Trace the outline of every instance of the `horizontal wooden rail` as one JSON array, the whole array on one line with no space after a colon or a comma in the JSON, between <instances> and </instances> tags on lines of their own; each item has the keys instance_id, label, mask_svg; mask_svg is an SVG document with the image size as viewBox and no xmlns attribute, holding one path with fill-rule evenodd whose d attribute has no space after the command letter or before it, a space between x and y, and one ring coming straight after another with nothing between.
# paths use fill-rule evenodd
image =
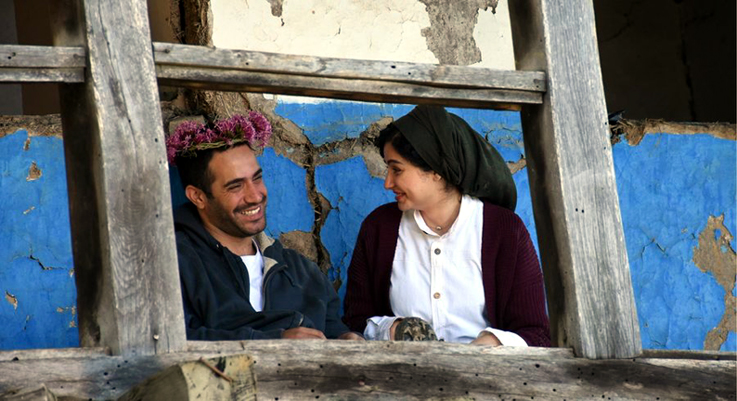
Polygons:
<instances>
[{"instance_id":1,"label":"horizontal wooden rail","mask_svg":"<svg viewBox=\"0 0 737 401\"><path fill-rule=\"evenodd\" d=\"M592 360L574 357L571 349L549 348L484 347L438 342L374 342L270 340L266 341L188 342L188 351L154 356L107 356L102 349L80 350L77 357L69 350L38 352L0 352L0 398L5 393L25 388L37 388L43 383L55 395L97 399L115 399L137 384L172 365L205 357L246 354L254 358L259 399L353 399L361 397L392 399L567 399L719 399L733 396L736 383L734 353L720 353L718 360L689 359L690 354L660 350L657 358L640 357L631 359ZM60 353L56 359L51 357L54 352Z\"/></svg>"},{"instance_id":2,"label":"horizontal wooden rail","mask_svg":"<svg viewBox=\"0 0 737 401\"><path fill-rule=\"evenodd\" d=\"M367 60L328 58L214 48L166 43L154 43L153 48L159 84L199 89L271 93L381 102L442 104L450 106L511 109L519 109L521 104L540 104L546 88L545 74L537 71L509 71L460 66ZM80 47L0 45L0 83L45 82L76 83L84 82L85 49Z\"/></svg>"},{"instance_id":3,"label":"horizontal wooden rail","mask_svg":"<svg viewBox=\"0 0 737 401\"><path fill-rule=\"evenodd\" d=\"M213 48L165 43L154 43L154 56L159 84L204 89L284 94L383 102L444 104L450 106L518 109L520 104L540 104L545 90L545 73L533 71L506 71L472 67L383 61L328 58Z\"/></svg>"},{"instance_id":4,"label":"horizontal wooden rail","mask_svg":"<svg viewBox=\"0 0 737 401\"><path fill-rule=\"evenodd\" d=\"M79 83L84 82L85 50L81 47L31 46L19 45L0 45L0 83L47 82Z\"/></svg>"}]
</instances>

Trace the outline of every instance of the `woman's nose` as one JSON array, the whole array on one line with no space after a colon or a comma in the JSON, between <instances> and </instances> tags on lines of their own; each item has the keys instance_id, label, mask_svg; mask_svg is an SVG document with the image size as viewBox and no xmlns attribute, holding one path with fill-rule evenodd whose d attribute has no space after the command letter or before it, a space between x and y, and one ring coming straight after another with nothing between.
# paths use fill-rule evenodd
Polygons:
<instances>
[{"instance_id":1,"label":"woman's nose","mask_svg":"<svg viewBox=\"0 0 737 401\"><path fill-rule=\"evenodd\" d=\"M393 186L393 181L391 175L391 173L387 173L384 183L384 187L385 189L390 190Z\"/></svg>"}]
</instances>

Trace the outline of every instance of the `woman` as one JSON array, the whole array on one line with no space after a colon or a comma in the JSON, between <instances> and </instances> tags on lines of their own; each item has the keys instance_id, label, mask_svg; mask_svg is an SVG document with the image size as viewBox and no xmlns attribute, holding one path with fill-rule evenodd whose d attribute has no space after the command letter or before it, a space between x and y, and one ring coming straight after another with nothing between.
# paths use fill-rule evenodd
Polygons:
<instances>
[{"instance_id":1,"label":"woman","mask_svg":"<svg viewBox=\"0 0 737 401\"><path fill-rule=\"evenodd\" d=\"M363 222L349 267L344 320L352 330L364 333L367 339L385 340L406 338L407 332L423 338L423 326L410 317L420 317L434 329L424 331L424 336L432 337L434 331L438 338L445 341L505 346L550 346L550 336L540 266L528 233L521 220L513 211L516 205L516 189L510 172L500 155L461 118L436 106L419 106L381 131L377 145L388 167L385 188L395 193L397 201L377 208Z\"/></svg>"}]
</instances>

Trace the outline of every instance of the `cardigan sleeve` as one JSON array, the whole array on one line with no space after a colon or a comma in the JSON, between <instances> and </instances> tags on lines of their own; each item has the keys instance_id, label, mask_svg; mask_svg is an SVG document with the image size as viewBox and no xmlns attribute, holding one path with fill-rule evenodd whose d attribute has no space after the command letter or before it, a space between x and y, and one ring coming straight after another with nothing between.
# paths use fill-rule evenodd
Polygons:
<instances>
[{"instance_id":1,"label":"cardigan sleeve","mask_svg":"<svg viewBox=\"0 0 737 401\"><path fill-rule=\"evenodd\" d=\"M361 226L348 270L348 278L344 303L344 315L343 320L348 327L353 331L363 333L367 323L367 319L375 315L374 310L375 304L370 286L371 279L368 267L367 243L368 239L368 234L367 221L364 221Z\"/></svg>"},{"instance_id":2,"label":"cardigan sleeve","mask_svg":"<svg viewBox=\"0 0 737 401\"><path fill-rule=\"evenodd\" d=\"M399 225L402 213L393 202L379 207L369 214L362 223L348 270L348 277L344 307L345 312L343 320L351 330L363 333L367 324L367 319L376 316L394 316L389 300L389 292L391 272L391 267L397 242Z\"/></svg>"},{"instance_id":3,"label":"cardigan sleeve","mask_svg":"<svg viewBox=\"0 0 737 401\"><path fill-rule=\"evenodd\" d=\"M504 325L507 329L516 333L526 341L529 346L550 347L550 336L549 319L547 314L543 278L539 261L528 231L520 221L516 234L517 250L515 257L515 267L511 294L506 310L503 314Z\"/></svg>"}]
</instances>

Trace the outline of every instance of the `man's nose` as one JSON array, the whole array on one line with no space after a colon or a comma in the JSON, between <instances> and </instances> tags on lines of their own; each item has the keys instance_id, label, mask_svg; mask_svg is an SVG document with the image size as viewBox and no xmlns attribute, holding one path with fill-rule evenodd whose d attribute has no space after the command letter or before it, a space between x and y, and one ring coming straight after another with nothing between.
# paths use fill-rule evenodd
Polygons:
<instances>
[{"instance_id":1,"label":"man's nose","mask_svg":"<svg viewBox=\"0 0 737 401\"><path fill-rule=\"evenodd\" d=\"M261 202L263 199L263 193L261 190L261 186L252 184L254 183L251 183L244 185L244 199L247 203L252 204Z\"/></svg>"},{"instance_id":2,"label":"man's nose","mask_svg":"<svg viewBox=\"0 0 737 401\"><path fill-rule=\"evenodd\" d=\"M385 189L390 190L393 186L393 180L390 173L387 173L384 183L384 187Z\"/></svg>"}]
</instances>

